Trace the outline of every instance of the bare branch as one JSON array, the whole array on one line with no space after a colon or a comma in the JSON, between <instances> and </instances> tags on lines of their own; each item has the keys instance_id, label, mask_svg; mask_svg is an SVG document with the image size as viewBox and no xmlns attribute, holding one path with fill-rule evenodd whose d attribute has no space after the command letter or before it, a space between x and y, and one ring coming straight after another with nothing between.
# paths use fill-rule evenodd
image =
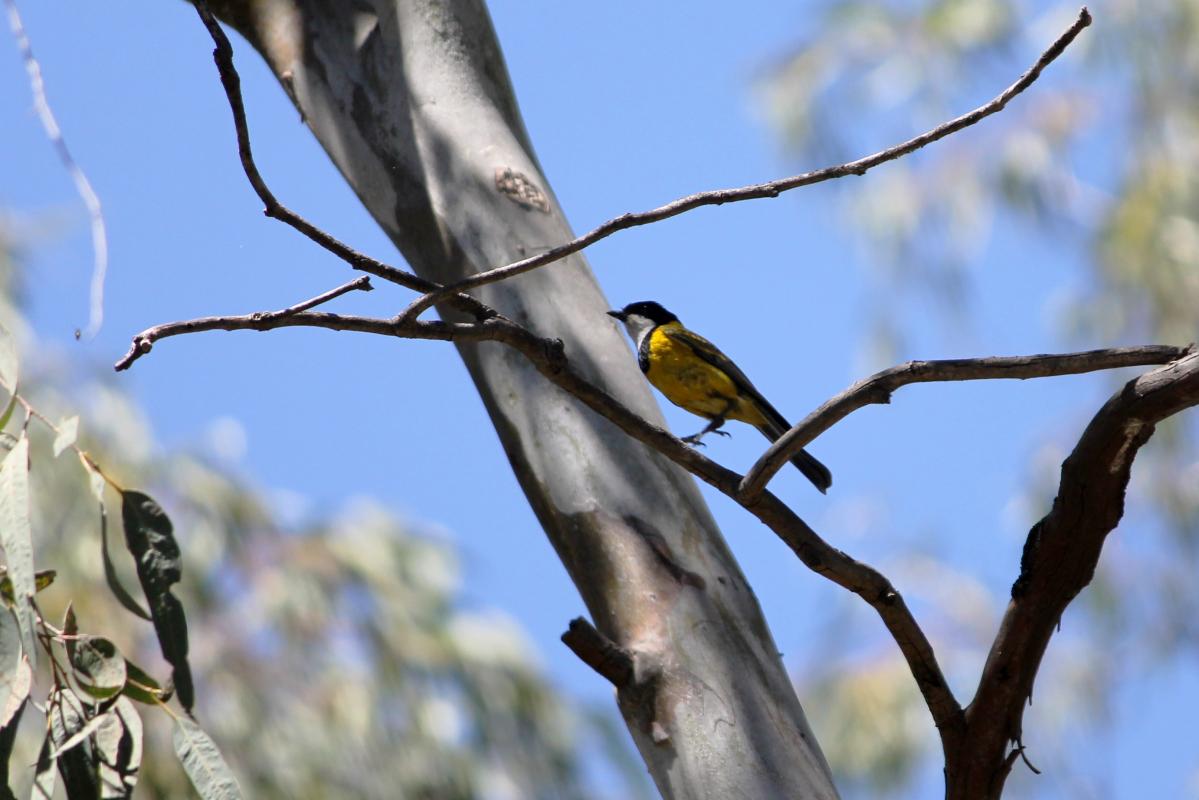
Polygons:
<instances>
[{"instance_id":1,"label":"bare branch","mask_svg":"<svg viewBox=\"0 0 1199 800\"><path fill-rule=\"evenodd\" d=\"M1130 381L1098 411L1063 464L1058 492L1050 512L1032 528L1024 548L1019 576L1012 588L1012 597L985 664L977 693L966 712L968 732L960 751L950 754L947 765L947 797L993 797L996 777L991 771L1008 768L1003 756L1009 742L1021 743L1023 712L1047 645L1067 606L1092 579L1105 540L1123 516L1125 494L1135 456L1152 435L1158 422L1199 403L1199 353L1194 352Z\"/></svg>"},{"instance_id":2,"label":"bare branch","mask_svg":"<svg viewBox=\"0 0 1199 800\"><path fill-rule=\"evenodd\" d=\"M499 341L521 352L544 376L624 431L739 503L779 536L811 570L859 595L875 609L902 652L940 732L948 757L952 758L971 731L966 716L948 686L931 645L896 589L882 574L828 544L778 498L765 489L749 497L740 490L747 479L709 459L663 429L646 421L599 387L582 377L567 361L560 341L544 339L499 315L476 323L386 320L297 311L315 304L310 301L282 311L231 317L211 317L156 326L135 337L133 348L117 367L124 369L160 338L205 330L260 330L296 326L319 327L401 337L453 341ZM1062 471L1065 488L1069 470L1123 475L1118 487L1104 487L1099 479L1070 474L1076 493L1090 491L1103 503L1079 496L1076 501L1111 524L1100 532L1089 568L1066 565L1059 551L1046 555L1042 522L1029 538L1020 580L1013 589L1013 606L999 636L1011 645L1001 649L998 638L991 657L1003 659L1003 669L1012 669L1013 634L1008 630L1020 597L1036 579L1042 595L1050 585L1062 607L1089 581L1102 539L1118 520L1132 457L1160 419L1199 401L1199 355L1189 348L1146 346L1069 354L912 362L879 373L830 401L795 430L829 425L868 402L886 402L894 388L916 382L1008 378L1024 379L1173 361L1133 381L1099 413ZM1025 664L1028 689L1059 613L1042 614L1039 610L1048 601L1039 596L1020 613L1020 652L1029 652L1029 640L1041 641L1034 660ZM1080 519L1078 508L1068 514L1056 505L1048 519ZM1081 568L1085 579L1063 582L1059 573L1064 569L1074 576ZM1090 451L1106 446L1106 458L1096 458ZM1057 565L1043 575L1038 572L1042 564ZM985 678L978 697L987 699ZM1123 445L1111 438L1123 434Z\"/></svg>"},{"instance_id":3,"label":"bare branch","mask_svg":"<svg viewBox=\"0 0 1199 800\"><path fill-rule=\"evenodd\" d=\"M157 340L183 334L214 330L253 330L264 331L287 326L323 327L336 330L355 330L379 333L390 333L390 321L358 317L345 317L331 314L307 315L303 312L355 290L372 291L368 276L361 276L355 280L284 309L234 316L213 316L158 325L136 335L129 350L113 367L118 371L128 369L133 362L150 351Z\"/></svg>"},{"instance_id":4,"label":"bare branch","mask_svg":"<svg viewBox=\"0 0 1199 800\"><path fill-rule=\"evenodd\" d=\"M409 305L399 316L402 322L414 319L430 307L457 292L463 292L512 277L561 260L619 231L658 222L701 207L777 196L789 190L851 175L862 175L872 168L901 157L970 126L1001 110L1015 97L1035 82L1043 70L1060 55L1093 19L1084 6L1074 23L1012 84L988 103L902 143L857 160L778 180L736 188L707 191L686 196L654 209L637 213L627 213L607 221L584 235L534 256L482 272L426 294Z\"/></svg>"},{"instance_id":5,"label":"bare branch","mask_svg":"<svg viewBox=\"0 0 1199 800\"><path fill-rule=\"evenodd\" d=\"M1132 382L1098 414L1063 471L1063 488L1053 512L1030 535L1019 581L974 703L964 712L949 689L932 648L901 596L883 575L828 544L763 485L745 493L748 479L711 461L664 430L649 423L582 376L567 362L561 342L543 339L504 317L488 316L475 323L418 322L413 315L387 320L319 313L307 310L349 289L343 288L280 311L233 317L210 317L158 326L140 334L118 368L125 368L161 338L202 330L268 329L291 326L320 327L410 338L501 342L521 352L543 376L633 437L737 501L777 534L810 569L861 596L874 608L900 648L941 733L949 764L958 769L977 741L988 747L993 737L1001 740L997 758L987 763L1004 763L1005 742L1019 740L1019 713L1053 625L1068 602L1089 579L1095 561L1070 557L1070 525L1097 516L1095 560L1104 535L1118 522L1131 459L1159 419L1199 401L1199 356L1182 348L1130 348L1069 355L911 363L880 374L842 395L788 434L812 436L867 402L885 402L894 389L911 382L997 378L1027 378L1180 360ZM902 147L839 168L855 174L942 137L995 111L1030 84L1090 20L1084 9L1075 25L1016 84L993 102ZM592 655L609 650L583 626L574 625L565 638ZM613 660L591 658L611 680L627 680L630 662L617 653ZM836 176L829 170L798 177L792 186L774 186L779 191ZM709 192L696 205L743 199ZM237 120L241 96L226 83ZM246 138L247 174L255 181ZM317 230L313 240L336 252ZM244 112L238 121L239 143L243 143ZM1057 603L1058 614L1044 613L1044 606ZM1019 669L1017 681L998 679ZM1073 507L1062 512L1068 490ZM222 79L233 66L222 66ZM688 210L682 207L659 218Z\"/></svg>"},{"instance_id":6,"label":"bare branch","mask_svg":"<svg viewBox=\"0 0 1199 800\"><path fill-rule=\"evenodd\" d=\"M355 269L419 292L435 292L441 290L441 285L404 270L385 264L357 251L311 223L279 202L267 185L259 172L253 157L246 115L240 87L240 77L233 63L232 46L204 0L195 0L195 8L215 44L213 56L233 115L240 159L245 173L254 190L264 204L264 214L287 224ZM494 313L483 304L467 296L451 291L440 296L436 302L448 301L461 309L478 317L486 317Z\"/></svg>"},{"instance_id":7,"label":"bare branch","mask_svg":"<svg viewBox=\"0 0 1199 800\"><path fill-rule=\"evenodd\" d=\"M585 619L579 616L570 622L568 630L562 634L561 639L581 660L618 688L630 685L634 676L634 665L633 654L606 637Z\"/></svg>"},{"instance_id":8,"label":"bare branch","mask_svg":"<svg viewBox=\"0 0 1199 800\"><path fill-rule=\"evenodd\" d=\"M284 316L296 314L328 302L352 291L358 290L366 292L373 291L373 287L368 276L363 276L354 280L307 300L282 310L274 312L269 312L268 316Z\"/></svg>"},{"instance_id":9,"label":"bare branch","mask_svg":"<svg viewBox=\"0 0 1199 800\"><path fill-rule=\"evenodd\" d=\"M878 372L825 402L771 445L746 474L739 491L739 499L751 500L792 457L821 434L851 413L867 405L889 403L892 393L900 387L913 383L1000 379L1025 379L1076 374L1135 366L1159 365L1180 358L1190 352L1190 347L1148 346L1113 348L1066 354L923 361L912 361Z\"/></svg>"},{"instance_id":10,"label":"bare branch","mask_svg":"<svg viewBox=\"0 0 1199 800\"><path fill-rule=\"evenodd\" d=\"M584 377L568 363L560 341L543 339L501 315L473 323L387 320L309 312L294 313L270 312L230 317L208 317L156 326L135 336L130 351L116 366L122 370L148 351L157 339L208 330L265 330L284 327L312 327L411 338L457 341L498 341L521 352L541 374L631 436L740 503L779 536L809 568L864 598L878 613L904 655L939 729L947 736L961 727L962 710L948 687L931 646L897 590L882 574L828 544L786 505L767 490L748 503L736 496L743 476L708 459L664 429L651 424Z\"/></svg>"},{"instance_id":11,"label":"bare branch","mask_svg":"<svg viewBox=\"0 0 1199 800\"><path fill-rule=\"evenodd\" d=\"M93 267L89 293L89 319L85 334L90 338L97 334L103 321L104 286L108 263L108 253L106 224L100 201L84 171L72 155L50 106L40 68L24 28L15 0L6 0L10 25L26 67L37 114L62 163L74 182L77 191L89 214L93 249Z\"/></svg>"}]
</instances>

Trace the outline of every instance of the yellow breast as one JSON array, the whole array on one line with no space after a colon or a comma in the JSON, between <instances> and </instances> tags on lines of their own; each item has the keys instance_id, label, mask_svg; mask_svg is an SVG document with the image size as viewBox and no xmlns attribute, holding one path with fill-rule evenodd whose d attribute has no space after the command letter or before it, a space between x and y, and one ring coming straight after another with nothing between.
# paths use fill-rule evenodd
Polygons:
<instances>
[{"instance_id":1,"label":"yellow breast","mask_svg":"<svg viewBox=\"0 0 1199 800\"><path fill-rule=\"evenodd\" d=\"M761 421L761 416L751 403L742 403L736 385L726 373L700 358L689 346L667 335L661 326L650 334L647 357L648 362L647 379L671 402L694 414L708 418L719 417L756 424Z\"/></svg>"}]
</instances>

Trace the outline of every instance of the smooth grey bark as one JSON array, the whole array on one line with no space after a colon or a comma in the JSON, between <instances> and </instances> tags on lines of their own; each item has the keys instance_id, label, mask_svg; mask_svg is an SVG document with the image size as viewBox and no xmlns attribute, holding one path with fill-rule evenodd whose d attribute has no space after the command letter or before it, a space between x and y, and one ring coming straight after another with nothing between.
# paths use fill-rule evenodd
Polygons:
<instances>
[{"instance_id":1,"label":"smooth grey bark","mask_svg":"<svg viewBox=\"0 0 1199 800\"><path fill-rule=\"evenodd\" d=\"M660 791L666 798L833 798L837 794L754 596L690 477L544 380L520 355L498 344L459 347L525 492L602 633L635 655L633 680L617 690L619 707ZM519 114L488 12L479 0L401 0L392 3L315 0L212 2L215 13L242 33L262 54L350 185L417 272L444 284L573 237L537 163ZM647 418L660 424L662 418L583 258L578 256L504 283L485 286L475 296L543 336L561 338L572 365ZM496 187L504 171L527 178L533 202L519 201Z\"/></svg>"}]
</instances>

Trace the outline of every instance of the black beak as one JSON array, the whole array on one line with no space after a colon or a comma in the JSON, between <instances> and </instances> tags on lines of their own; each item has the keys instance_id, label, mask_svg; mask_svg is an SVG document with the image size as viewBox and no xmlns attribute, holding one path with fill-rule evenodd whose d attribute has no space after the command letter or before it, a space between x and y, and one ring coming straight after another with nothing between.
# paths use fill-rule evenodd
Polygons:
<instances>
[{"instance_id":1,"label":"black beak","mask_svg":"<svg viewBox=\"0 0 1199 800\"><path fill-rule=\"evenodd\" d=\"M610 316L618 320L622 323L626 321L627 316L624 311L608 310L610 311L605 312Z\"/></svg>"}]
</instances>

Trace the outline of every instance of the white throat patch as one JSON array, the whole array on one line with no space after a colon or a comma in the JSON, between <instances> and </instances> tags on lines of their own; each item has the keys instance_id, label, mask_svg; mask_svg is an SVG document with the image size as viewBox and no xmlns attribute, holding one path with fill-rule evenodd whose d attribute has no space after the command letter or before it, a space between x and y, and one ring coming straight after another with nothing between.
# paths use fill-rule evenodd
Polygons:
<instances>
[{"instance_id":1,"label":"white throat patch","mask_svg":"<svg viewBox=\"0 0 1199 800\"><path fill-rule=\"evenodd\" d=\"M656 325L650 318L637 314L630 314L624 322L625 327L634 342L635 350L640 351L644 339Z\"/></svg>"}]
</instances>

